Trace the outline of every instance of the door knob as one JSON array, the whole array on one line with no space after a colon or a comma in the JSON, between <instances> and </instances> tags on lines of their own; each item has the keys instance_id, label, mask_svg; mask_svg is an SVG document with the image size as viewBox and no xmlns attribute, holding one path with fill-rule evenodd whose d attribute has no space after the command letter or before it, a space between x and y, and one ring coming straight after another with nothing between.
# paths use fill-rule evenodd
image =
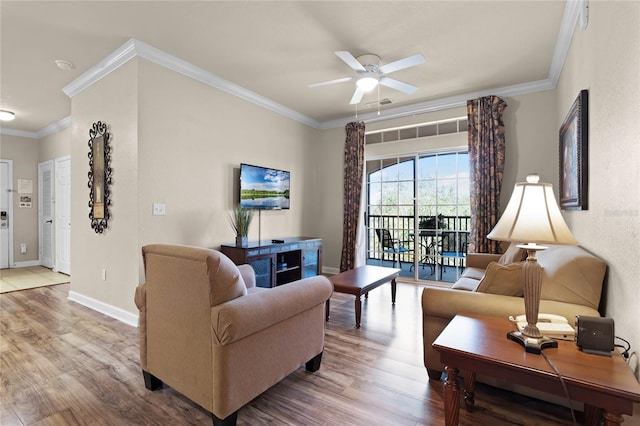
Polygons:
<instances>
[{"instance_id":1,"label":"door knob","mask_svg":"<svg viewBox=\"0 0 640 426\"><path fill-rule=\"evenodd\" d=\"M46 221L44 222L46 223L51 223L54 221L51 219Z\"/></svg>"}]
</instances>

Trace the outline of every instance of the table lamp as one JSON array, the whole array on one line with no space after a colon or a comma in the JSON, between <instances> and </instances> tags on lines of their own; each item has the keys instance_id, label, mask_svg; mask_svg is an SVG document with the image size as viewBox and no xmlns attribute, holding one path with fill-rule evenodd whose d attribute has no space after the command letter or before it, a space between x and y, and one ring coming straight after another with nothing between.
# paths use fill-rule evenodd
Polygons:
<instances>
[{"instance_id":1,"label":"table lamp","mask_svg":"<svg viewBox=\"0 0 640 426\"><path fill-rule=\"evenodd\" d=\"M521 344L527 352L539 354L545 347L557 347L557 342L542 335L537 326L542 283L542 269L536 260L536 252L548 248L539 244L574 245L578 244L564 221L554 195L552 185L548 183L539 183L539 176L534 174L527 176L527 182L516 183L507 207L496 225L487 237L494 240L521 243L516 246L527 250L528 255L523 267L525 313L527 324L522 331L509 332L506 337Z\"/></svg>"}]
</instances>

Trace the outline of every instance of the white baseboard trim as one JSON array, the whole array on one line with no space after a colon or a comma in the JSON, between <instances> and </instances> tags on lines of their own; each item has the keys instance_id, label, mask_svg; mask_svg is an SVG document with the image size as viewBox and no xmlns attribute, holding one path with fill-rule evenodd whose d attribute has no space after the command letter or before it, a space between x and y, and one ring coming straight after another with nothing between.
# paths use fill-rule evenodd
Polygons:
<instances>
[{"instance_id":1,"label":"white baseboard trim","mask_svg":"<svg viewBox=\"0 0 640 426\"><path fill-rule=\"evenodd\" d=\"M76 292L70 291L68 297L68 299L115 319L134 327L138 327L138 315L129 312L117 307L113 306Z\"/></svg>"},{"instance_id":2,"label":"white baseboard trim","mask_svg":"<svg viewBox=\"0 0 640 426\"><path fill-rule=\"evenodd\" d=\"M14 262L13 267L15 268L30 267L42 265L41 264L39 260L31 260L33 261Z\"/></svg>"},{"instance_id":3,"label":"white baseboard trim","mask_svg":"<svg viewBox=\"0 0 640 426\"><path fill-rule=\"evenodd\" d=\"M340 272L339 268L325 267L324 265L322 268L322 272L323 274L332 275L338 274Z\"/></svg>"}]
</instances>

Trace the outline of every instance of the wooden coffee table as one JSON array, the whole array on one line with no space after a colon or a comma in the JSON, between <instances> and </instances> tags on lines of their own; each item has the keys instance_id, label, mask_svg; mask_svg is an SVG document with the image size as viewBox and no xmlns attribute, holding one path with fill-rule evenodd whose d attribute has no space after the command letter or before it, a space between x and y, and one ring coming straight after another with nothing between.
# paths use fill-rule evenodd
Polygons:
<instances>
[{"instance_id":1,"label":"wooden coffee table","mask_svg":"<svg viewBox=\"0 0 640 426\"><path fill-rule=\"evenodd\" d=\"M396 292L396 279L399 275L401 269L365 265L360 267L337 274L329 277L334 287L334 291L349 294L356 296L355 305L355 312L356 328L360 328L361 318L361 295L368 297L368 292L388 282L391 282L391 286L392 304L395 304ZM326 319L329 320L329 312L330 304L328 299L326 306Z\"/></svg>"},{"instance_id":2,"label":"wooden coffee table","mask_svg":"<svg viewBox=\"0 0 640 426\"><path fill-rule=\"evenodd\" d=\"M460 399L457 378L459 371L463 371L465 379L465 404L467 411L472 411L474 406L474 389L475 373L507 379L511 382L565 397L563 386L556 373L542 355L526 353L521 345L507 339L506 332L514 330L514 325L505 318L467 314L460 314L453 319L433 343L433 348L439 352L447 374L444 386L445 398L445 424L458 425ZM585 425L599 425L600 418L603 414L607 425L618 425L624 421L622 414L633 415L633 402L640 402L640 385L622 357L617 351L610 357L588 354L578 350L574 342L559 339L557 348L544 348L544 353L562 376L571 399L585 402Z\"/></svg>"}]
</instances>

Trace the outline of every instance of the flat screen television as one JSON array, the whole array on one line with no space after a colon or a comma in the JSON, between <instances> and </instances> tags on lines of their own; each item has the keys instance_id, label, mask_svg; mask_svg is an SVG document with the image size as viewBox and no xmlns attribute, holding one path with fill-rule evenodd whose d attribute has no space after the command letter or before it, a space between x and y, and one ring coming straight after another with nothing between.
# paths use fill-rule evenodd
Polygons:
<instances>
[{"instance_id":1,"label":"flat screen television","mask_svg":"<svg viewBox=\"0 0 640 426\"><path fill-rule=\"evenodd\" d=\"M290 208L290 172L281 170L251 165L242 163L240 169L240 205L245 208L254 209L266 209L273 210Z\"/></svg>"}]
</instances>

